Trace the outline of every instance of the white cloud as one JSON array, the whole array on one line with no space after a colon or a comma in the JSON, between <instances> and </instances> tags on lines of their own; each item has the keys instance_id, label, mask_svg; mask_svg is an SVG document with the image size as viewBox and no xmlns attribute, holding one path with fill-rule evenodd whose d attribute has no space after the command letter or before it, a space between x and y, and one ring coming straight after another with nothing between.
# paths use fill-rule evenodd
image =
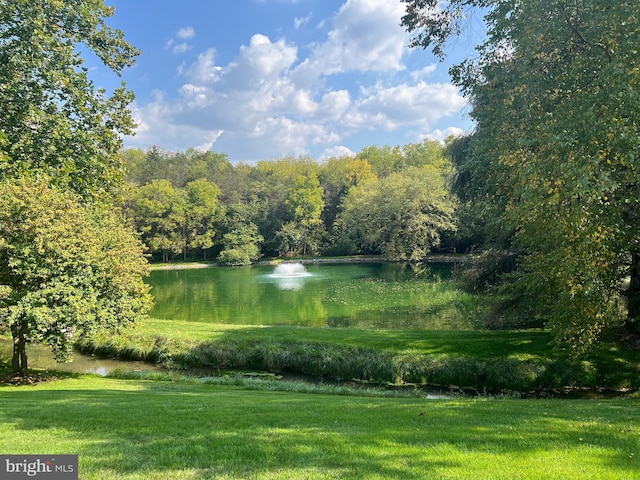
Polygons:
<instances>
[{"instance_id":1,"label":"white cloud","mask_svg":"<svg viewBox=\"0 0 640 480\"><path fill-rule=\"evenodd\" d=\"M332 19L330 31L318 42L300 50L292 41L284 38L273 40L260 33L254 33L245 45L240 46L235 57L220 65L215 46L200 51L190 64L185 59L177 69L182 84L174 91L157 93L149 103L135 106L133 113L139 124L137 136L127 144L144 147L155 144L171 149L215 149L229 154L233 161L253 161L290 155L317 154L324 158L354 154L347 144L350 136L364 132L403 132L413 138L439 134L434 128L438 121L459 111L466 104L457 89L449 83L428 83L427 79L438 68L435 64L407 73L403 58L408 52L406 34L398 24L403 11L402 3L385 0L347 0ZM195 28L186 27L177 31L167 48L178 53L189 47L188 41L195 36ZM293 22L301 26L312 18L310 14ZM301 51L309 53L303 58L299 57Z\"/></svg>"},{"instance_id":2,"label":"white cloud","mask_svg":"<svg viewBox=\"0 0 640 480\"><path fill-rule=\"evenodd\" d=\"M220 76L221 67L215 65L216 50L214 48L210 48L198 55L197 60L187 71L186 75L193 83L200 84L206 84L215 82Z\"/></svg>"},{"instance_id":3,"label":"white cloud","mask_svg":"<svg viewBox=\"0 0 640 480\"><path fill-rule=\"evenodd\" d=\"M196 35L195 29L193 27L189 26L187 27L181 28L177 31L176 35L179 39L186 40L194 38Z\"/></svg>"},{"instance_id":4,"label":"white cloud","mask_svg":"<svg viewBox=\"0 0 640 480\"><path fill-rule=\"evenodd\" d=\"M452 135L456 137L460 136L464 134L463 130L457 127L449 127L443 130L437 129L428 133L421 138L422 140L426 139L433 140L437 140L444 143L444 140Z\"/></svg>"},{"instance_id":5,"label":"white cloud","mask_svg":"<svg viewBox=\"0 0 640 480\"><path fill-rule=\"evenodd\" d=\"M195 37L196 33L194 27L187 27L181 28L176 32L175 37L169 39L165 45L165 49L170 50L175 54L181 54L191 50L192 47L193 46L186 41Z\"/></svg>"},{"instance_id":6,"label":"white cloud","mask_svg":"<svg viewBox=\"0 0 640 480\"><path fill-rule=\"evenodd\" d=\"M324 150L320 155L319 160L326 160L330 158L351 157L355 157L357 153L353 151L347 147L340 145L331 147Z\"/></svg>"},{"instance_id":7,"label":"white cloud","mask_svg":"<svg viewBox=\"0 0 640 480\"><path fill-rule=\"evenodd\" d=\"M437 69L438 65L433 63L419 70L412 71L410 75L413 80L416 81L424 80L426 78L432 75Z\"/></svg>"},{"instance_id":8,"label":"white cloud","mask_svg":"<svg viewBox=\"0 0 640 480\"><path fill-rule=\"evenodd\" d=\"M309 23L313 15L314 14L310 13L307 16L303 17L298 17L294 18L294 28L297 30L301 28L303 26Z\"/></svg>"},{"instance_id":9,"label":"white cloud","mask_svg":"<svg viewBox=\"0 0 640 480\"><path fill-rule=\"evenodd\" d=\"M346 115L344 121L345 126L355 129L366 128L381 128L391 131L411 125L427 124L432 125L444 117L451 115L465 106L466 102L455 87L450 84L419 82L413 85L404 84L388 87L377 85L371 88L361 90L361 96L352 109Z\"/></svg>"},{"instance_id":10,"label":"white cloud","mask_svg":"<svg viewBox=\"0 0 640 480\"><path fill-rule=\"evenodd\" d=\"M347 0L334 17L332 27L325 42L316 45L312 55L299 66L295 75L303 82L308 82L320 77L351 71L390 71L403 69L402 58L406 51L407 37L399 22L404 10L401 2L390 2L386 0Z\"/></svg>"}]
</instances>

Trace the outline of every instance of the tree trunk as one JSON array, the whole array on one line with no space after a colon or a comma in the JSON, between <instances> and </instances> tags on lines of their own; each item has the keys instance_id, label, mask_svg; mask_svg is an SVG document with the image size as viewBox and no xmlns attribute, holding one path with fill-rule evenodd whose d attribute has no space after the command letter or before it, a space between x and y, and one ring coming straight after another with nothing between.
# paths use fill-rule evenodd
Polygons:
<instances>
[{"instance_id":1,"label":"tree trunk","mask_svg":"<svg viewBox=\"0 0 640 480\"><path fill-rule=\"evenodd\" d=\"M14 324L11 328L13 339L12 370L14 374L19 374L25 376L28 374L27 356L26 349L26 341L23 326Z\"/></svg>"},{"instance_id":2,"label":"tree trunk","mask_svg":"<svg viewBox=\"0 0 640 480\"><path fill-rule=\"evenodd\" d=\"M640 253L634 253L631 255L630 278L629 288L624 293L627 299L627 318L625 324L626 329L634 333L640 333Z\"/></svg>"}]
</instances>

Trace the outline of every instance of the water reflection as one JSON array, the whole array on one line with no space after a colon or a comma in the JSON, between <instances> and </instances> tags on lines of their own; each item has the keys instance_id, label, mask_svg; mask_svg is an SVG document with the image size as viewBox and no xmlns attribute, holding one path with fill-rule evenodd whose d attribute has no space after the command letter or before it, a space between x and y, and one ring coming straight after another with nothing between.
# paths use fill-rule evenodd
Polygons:
<instances>
[{"instance_id":1,"label":"water reflection","mask_svg":"<svg viewBox=\"0 0 640 480\"><path fill-rule=\"evenodd\" d=\"M96 374L104 377L117 368L125 368L129 370L143 371L150 370L159 370L158 366L142 362L104 359L73 352L72 361L65 363L57 363L48 347L38 344L30 344L27 346L28 364L30 368L63 371L67 372ZM0 360L9 362L12 354L12 344L11 340L2 339L0 342Z\"/></svg>"},{"instance_id":2,"label":"water reflection","mask_svg":"<svg viewBox=\"0 0 640 480\"><path fill-rule=\"evenodd\" d=\"M250 267L219 267L207 269L163 270L153 271L148 279L156 302L150 316L160 319L183 320L221 324L256 325L348 326L372 328L442 328L446 325L454 325L459 328L473 328L473 319L476 313L476 304L449 282L451 265L431 264L417 271L415 267L398 264L299 264L286 262L276 268L266 265Z\"/></svg>"}]
</instances>

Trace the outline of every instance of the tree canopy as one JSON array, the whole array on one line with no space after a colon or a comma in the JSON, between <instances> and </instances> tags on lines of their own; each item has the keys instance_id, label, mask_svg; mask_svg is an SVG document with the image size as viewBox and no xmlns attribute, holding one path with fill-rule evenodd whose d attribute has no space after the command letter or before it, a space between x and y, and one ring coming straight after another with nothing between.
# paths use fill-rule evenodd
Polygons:
<instances>
[{"instance_id":1,"label":"tree canopy","mask_svg":"<svg viewBox=\"0 0 640 480\"><path fill-rule=\"evenodd\" d=\"M153 146L146 152L130 149L124 153L130 183L125 190L125 208L155 258L166 261L177 256L193 258L211 255L224 264L246 264L262 256L347 255L361 253L386 254L389 258L421 261L433 249L439 247L441 239L455 231L454 216L455 199L448 191L453 172L451 161L445 155L445 147L441 142L426 140L415 145L366 147L354 157L332 158L320 163L303 156L261 161L254 165L229 164L220 153L167 152ZM364 218L376 219L379 236L393 229L403 236L393 248L390 242L367 239L376 228L362 223ZM194 193L206 185L210 193L205 196L211 200L207 206L194 203ZM193 169L193 159L208 159L203 169ZM196 171L204 175L201 179L185 182Z\"/></svg>"},{"instance_id":2,"label":"tree canopy","mask_svg":"<svg viewBox=\"0 0 640 480\"><path fill-rule=\"evenodd\" d=\"M123 32L108 26L105 21L115 11L101 0L0 0L0 326L11 331L14 340L13 369L15 373L27 374L26 341L39 340L49 345L59 360L66 357L75 338L101 328L114 330L132 322L149 311L150 297L141 277L147 272L143 246L132 231L125 226L112 201L122 181L121 136L132 132L134 126L128 107L134 96L123 83L112 92L95 88L81 54L91 52L116 75L132 64L139 52L125 40Z\"/></svg>"},{"instance_id":3,"label":"tree canopy","mask_svg":"<svg viewBox=\"0 0 640 480\"><path fill-rule=\"evenodd\" d=\"M600 0L557 0L546 2L503 0L455 0L445 3L426 0L404 0L408 8L402 24L415 33L412 45L433 48L442 55L448 38L461 30L464 9L476 7L484 9L488 33L486 41L478 47L478 58L467 60L451 70L455 80L471 100L476 129L470 140L465 166L466 174L476 176L472 198L488 200L494 210L494 220L511 238L511 247L523 251L515 290L526 293L535 314L544 318L554 327L558 340L565 341L579 351L595 342L604 326L620 324L625 316L627 325L638 332L638 260L640 234L638 212L639 195L640 99L637 86L640 79L638 44L640 25L635 2ZM624 278L629 277L626 307L620 294Z\"/></svg>"},{"instance_id":4,"label":"tree canopy","mask_svg":"<svg viewBox=\"0 0 640 480\"><path fill-rule=\"evenodd\" d=\"M77 195L63 192L40 181L0 181L0 329L11 332L14 338L13 370L25 374L28 366L25 342L36 339L50 346L57 359L61 360L67 357L75 340L80 336L91 334L98 328L114 330L131 324L150 309L149 287L141 280L147 269L142 245L132 231L126 229L111 210L83 207Z\"/></svg>"},{"instance_id":5,"label":"tree canopy","mask_svg":"<svg viewBox=\"0 0 640 480\"><path fill-rule=\"evenodd\" d=\"M58 0L1 0L0 8L0 130L7 137L0 145L0 179L25 176L46 177L53 183L73 190L88 198L112 190L122 173L118 152L121 148L120 135L131 133L134 125L127 107L134 95L122 85L109 94L93 85L81 54L84 49L92 52L117 75L134 62L138 51L125 41L123 32L109 27L104 21L115 12L100 0L80 0L69 2Z\"/></svg>"}]
</instances>

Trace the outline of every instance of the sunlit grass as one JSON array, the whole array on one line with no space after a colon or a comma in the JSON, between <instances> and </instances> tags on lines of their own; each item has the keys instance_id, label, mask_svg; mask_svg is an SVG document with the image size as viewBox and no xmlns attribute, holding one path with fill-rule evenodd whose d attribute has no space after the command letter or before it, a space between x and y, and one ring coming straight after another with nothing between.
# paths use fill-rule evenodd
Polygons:
<instances>
[{"instance_id":1,"label":"sunlit grass","mask_svg":"<svg viewBox=\"0 0 640 480\"><path fill-rule=\"evenodd\" d=\"M610 348L603 348L587 357L572 358L565 352L555 349L549 332L541 330L507 331L484 331L334 328L276 326L232 326L204 323L150 319L136 329L117 336L109 335L97 336L82 345L83 351L103 356L151 361L173 368L208 368L215 372L224 369L257 369L272 372L293 372L331 379L355 379L386 383L412 383L509 390L524 392L534 389L547 388L580 387L639 388L640 352L625 351L625 363L619 362L620 352Z\"/></svg>"},{"instance_id":2,"label":"sunlit grass","mask_svg":"<svg viewBox=\"0 0 640 480\"><path fill-rule=\"evenodd\" d=\"M638 400L584 401L483 399L435 401L416 398L381 398L271 392L198 384L106 379L85 376L27 387L4 387L0 389L0 450L4 453L78 453L80 460L80 479L154 479L245 478L268 479L339 478L556 479L632 479L640 469L640 410Z\"/></svg>"}]
</instances>

